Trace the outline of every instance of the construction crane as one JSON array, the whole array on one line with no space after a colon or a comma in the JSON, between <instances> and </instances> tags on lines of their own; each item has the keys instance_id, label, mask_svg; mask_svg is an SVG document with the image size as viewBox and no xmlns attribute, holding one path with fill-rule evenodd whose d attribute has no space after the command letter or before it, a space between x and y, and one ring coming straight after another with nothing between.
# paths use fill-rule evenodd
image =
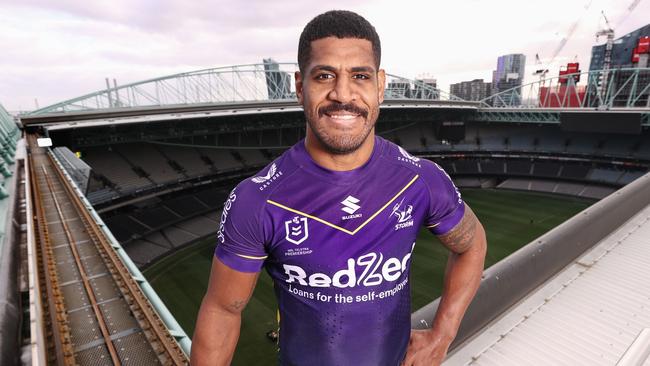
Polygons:
<instances>
[{"instance_id":1,"label":"construction crane","mask_svg":"<svg viewBox=\"0 0 650 366\"><path fill-rule=\"evenodd\" d=\"M590 8L594 0L590 0L583 8L584 10L578 18L571 25L568 30L566 34L560 41L560 42L554 51L550 59L547 64L547 69L559 54L572 36L575 32L579 25L584 15Z\"/></svg>"},{"instance_id":2,"label":"construction crane","mask_svg":"<svg viewBox=\"0 0 650 366\"><path fill-rule=\"evenodd\" d=\"M596 34L597 43L600 36L606 36L606 41L604 59L602 69L602 75L599 92L601 96L605 97L604 93L606 93L607 89L609 69L611 68L611 58L614 41L615 31L611 26L603 10L601 12L603 19L604 17L606 28L599 30ZM628 17L641 1L642 0L633 0L631 4L627 7L626 11L617 24L617 28Z\"/></svg>"},{"instance_id":3,"label":"construction crane","mask_svg":"<svg viewBox=\"0 0 650 366\"><path fill-rule=\"evenodd\" d=\"M548 62L544 66L542 63L538 53L535 55L535 59L536 71L531 75L535 76L539 76L541 86L545 85L545 79L546 75L549 71L550 66L565 46L569 40L575 32L579 25L584 15L589 9L593 2L593 0L589 0L587 4L583 7L584 11L570 26L565 36L561 39L559 43L553 52Z\"/></svg>"},{"instance_id":4,"label":"construction crane","mask_svg":"<svg viewBox=\"0 0 650 366\"><path fill-rule=\"evenodd\" d=\"M599 30L596 34L596 40L597 42L600 36L606 36L607 38L605 48L605 52L603 64L602 69L602 77L600 85L600 94L603 98L607 90L608 78L609 71L611 64L611 58L615 32L611 26L603 10L601 13L605 21L606 25L604 29Z\"/></svg>"},{"instance_id":5,"label":"construction crane","mask_svg":"<svg viewBox=\"0 0 650 366\"><path fill-rule=\"evenodd\" d=\"M535 76L539 76L541 86L544 86L545 82L545 77L548 72L549 72L548 68L544 68L542 64L538 53L535 56L535 63L537 70L531 75Z\"/></svg>"}]
</instances>

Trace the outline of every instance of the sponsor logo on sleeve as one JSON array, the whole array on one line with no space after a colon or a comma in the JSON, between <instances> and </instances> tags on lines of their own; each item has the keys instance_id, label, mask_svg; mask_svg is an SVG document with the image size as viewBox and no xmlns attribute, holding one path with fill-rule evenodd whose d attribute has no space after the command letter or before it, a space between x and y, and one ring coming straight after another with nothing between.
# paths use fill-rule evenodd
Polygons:
<instances>
[{"instance_id":1,"label":"sponsor logo on sleeve","mask_svg":"<svg viewBox=\"0 0 650 366\"><path fill-rule=\"evenodd\" d=\"M398 156L398 160L401 161L409 163L419 168L421 168L421 164L419 163L421 159L413 156L411 155L405 150L402 147L398 146L399 151L401 155L402 156Z\"/></svg>"},{"instance_id":2,"label":"sponsor logo on sleeve","mask_svg":"<svg viewBox=\"0 0 650 366\"><path fill-rule=\"evenodd\" d=\"M223 244L225 240L225 228L224 226L227 220L232 205L236 200L237 196L234 188L230 193L228 198L225 202L220 221L220 226L217 234L218 240Z\"/></svg>"},{"instance_id":3,"label":"sponsor logo on sleeve","mask_svg":"<svg viewBox=\"0 0 650 366\"><path fill-rule=\"evenodd\" d=\"M309 235L307 218L303 217L295 216L294 218L285 222L285 239L293 244L298 245L305 241Z\"/></svg>"},{"instance_id":4,"label":"sponsor logo on sleeve","mask_svg":"<svg viewBox=\"0 0 650 366\"><path fill-rule=\"evenodd\" d=\"M282 175L282 171L278 170L276 163L273 163L269 168L269 169L265 175L257 176L251 178L252 181L260 185L259 190L262 191L272 184L271 183L277 179Z\"/></svg>"},{"instance_id":5,"label":"sponsor logo on sleeve","mask_svg":"<svg viewBox=\"0 0 650 366\"><path fill-rule=\"evenodd\" d=\"M414 226L414 221L412 217L413 207L412 205L403 205L404 199L403 199L394 206L391 212L391 216L395 216L397 219L397 223L395 226L395 230L399 230L405 228Z\"/></svg>"}]
</instances>

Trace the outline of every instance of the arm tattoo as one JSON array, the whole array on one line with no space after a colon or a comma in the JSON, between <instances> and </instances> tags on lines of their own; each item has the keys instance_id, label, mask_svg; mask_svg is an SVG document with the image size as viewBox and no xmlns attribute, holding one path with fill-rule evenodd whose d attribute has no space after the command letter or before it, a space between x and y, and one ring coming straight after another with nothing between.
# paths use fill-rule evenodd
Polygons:
<instances>
[{"instance_id":1,"label":"arm tattoo","mask_svg":"<svg viewBox=\"0 0 650 366\"><path fill-rule=\"evenodd\" d=\"M241 300L235 300L234 302L229 305L228 306L228 310L235 312L239 311L244 307L245 303L245 301Z\"/></svg>"},{"instance_id":2,"label":"arm tattoo","mask_svg":"<svg viewBox=\"0 0 650 366\"><path fill-rule=\"evenodd\" d=\"M439 238L443 244L450 250L455 253L462 253L469 249L472 246L474 237L477 229L478 220L472 210L467 206L465 206L465 213L460 223L449 232L443 235L439 236Z\"/></svg>"}]
</instances>

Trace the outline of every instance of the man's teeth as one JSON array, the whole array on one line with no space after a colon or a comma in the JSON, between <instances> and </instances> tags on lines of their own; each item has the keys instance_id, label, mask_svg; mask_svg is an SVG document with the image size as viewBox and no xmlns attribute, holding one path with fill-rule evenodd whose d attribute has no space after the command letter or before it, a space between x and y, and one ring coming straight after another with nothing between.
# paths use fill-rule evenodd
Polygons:
<instances>
[{"instance_id":1,"label":"man's teeth","mask_svg":"<svg viewBox=\"0 0 650 366\"><path fill-rule=\"evenodd\" d=\"M357 115L348 114L338 115L337 115L334 114L329 116L333 119L348 120L349 120L353 119L357 117Z\"/></svg>"}]
</instances>

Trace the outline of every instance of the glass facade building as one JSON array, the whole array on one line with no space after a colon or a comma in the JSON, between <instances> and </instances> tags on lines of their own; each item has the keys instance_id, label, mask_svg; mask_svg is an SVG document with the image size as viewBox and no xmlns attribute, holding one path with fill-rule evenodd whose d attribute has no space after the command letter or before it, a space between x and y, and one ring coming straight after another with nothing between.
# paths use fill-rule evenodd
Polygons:
<instances>
[{"instance_id":1,"label":"glass facade building","mask_svg":"<svg viewBox=\"0 0 650 366\"><path fill-rule=\"evenodd\" d=\"M501 93L513 88L521 86L523 81L525 69L525 63L526 57L522 54L509 54L498 57L496 70L493 71L492 86L492 94ZM494 100L494 106L498 106L502 104L517 105L521 104L521 97L518 91L513 91L502 94Z\"/></svg>"}]
</instances>

